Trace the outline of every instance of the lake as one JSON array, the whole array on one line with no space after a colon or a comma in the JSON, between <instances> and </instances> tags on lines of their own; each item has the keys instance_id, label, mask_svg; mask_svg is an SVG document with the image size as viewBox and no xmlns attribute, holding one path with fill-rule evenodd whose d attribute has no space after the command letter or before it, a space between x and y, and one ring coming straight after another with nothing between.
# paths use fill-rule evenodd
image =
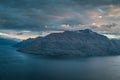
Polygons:
<instances>
[{"instance_id":1,"label":"lake","mask_svg":"<svg viewBox=\"0 0 120 80\"><path fill-rule=\"evenodd\" d=\"M120 80L120 56L116 56L100 57L82 58L73 59L73 58L66 58L59 59L44 57L39 55L35 55L22 53L16 51L16 49L8 45L3 45L1 46L0 47L0 80Z\"/></svg>"}]
</instances>

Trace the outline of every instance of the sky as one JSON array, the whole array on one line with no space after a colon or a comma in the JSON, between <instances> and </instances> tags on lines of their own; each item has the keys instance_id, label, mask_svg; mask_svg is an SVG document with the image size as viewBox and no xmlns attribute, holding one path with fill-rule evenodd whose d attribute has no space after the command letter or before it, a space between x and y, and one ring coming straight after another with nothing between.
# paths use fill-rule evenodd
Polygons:
<instances>
[{"instance_id":1,"label":"sky","mask_svg":"<svg viewBox=\"0 0 120 80\"><path fill-rule=\"evenodd\" d=\"M26 39L30 37L44 36L50 34L48 33L61 32L65 30L74 30L87 29L85 28L91 29L94 31L107 36L110 38L120 38L120 0L0 0L0 37L7 37L21 39Z\"/></svg>"}]
</instances>

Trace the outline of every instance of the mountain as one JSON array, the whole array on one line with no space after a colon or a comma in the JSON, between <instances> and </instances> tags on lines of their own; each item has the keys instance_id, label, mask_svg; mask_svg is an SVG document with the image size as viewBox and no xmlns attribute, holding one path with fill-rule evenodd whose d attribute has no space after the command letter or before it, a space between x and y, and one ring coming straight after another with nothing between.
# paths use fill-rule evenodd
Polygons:
<instances>
[{"instance_id":1,"label":"mountain","mask_svg":"<svg viewBox=\"0 0 120 80\"><path fill-rule=\"evenodd\" d=\"M53 33L47 36L42 38L38 38L34 39L31 43L24 46L18 49L18 51L26 53L38 54L50 56L79 56L83 57L92 56L100 56L115 55L119 54L119 52L115 50L118 49L115 44L105 36L99 34L88 29L84 29L86 30L70 31L66 31L62 33Z\"/></svg>"},{"instance_id":2,"label":"mountain","mask_svg":"<svg viewBox=\"0 0 120 80\"><path fill-rule=\"evenodd\" d=\"M10 39L4 38L0 38L0 45L13 45L17 43L17 41Z\"/></svg>"},{"instance_id":3,"label":"mountain","mask_svg":"<svg viewBox=\"0 0 120 80\"><path fill-rule=\"evenodd\" d=\"M118 47L120 47L120 39L111 39L112 42Z\"/></svg>"},{"instance_id":4,"label":"mountain","mask_svg":"<svg viewBox=\"0 0 120 80\"><path fill-rule=\"evenodd\" d=\"M115 48L116 46L115 51L117 51L119 55L120 51L120 39L111 39L112 42L115 46Z\"/></svg>"},{"instance_id":5,"label":"mountain","mask_svg":"<svg viewBox=\"0 0 120 80\"><path fill-rule=\"evenodd\" d=\"M12 46L18 48L19 48L23 47L28 44L32 42L34 39L35 38L29 38L27 39L22 41Z\"/></svg>"}]
</instances>

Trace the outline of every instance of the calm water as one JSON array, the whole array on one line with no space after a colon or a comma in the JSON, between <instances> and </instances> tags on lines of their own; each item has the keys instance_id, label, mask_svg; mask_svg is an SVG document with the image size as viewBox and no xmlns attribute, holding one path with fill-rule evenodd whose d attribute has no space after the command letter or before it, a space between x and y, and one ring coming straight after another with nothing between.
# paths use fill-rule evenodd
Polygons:
<instances>
[{"instance_id":1,"label":"calm water","mask_svg":"<svg viewBox=\"0 0 120 80\"><path fill-rule=\"evenodd\" d=\"M120 56L101 57L86 58L74 59L56 59L48 58L36 55L26 54L18 52L15 51L15 49L9 46L0 46L0 80L120 80Z\"/></svg>"}]
</instances>

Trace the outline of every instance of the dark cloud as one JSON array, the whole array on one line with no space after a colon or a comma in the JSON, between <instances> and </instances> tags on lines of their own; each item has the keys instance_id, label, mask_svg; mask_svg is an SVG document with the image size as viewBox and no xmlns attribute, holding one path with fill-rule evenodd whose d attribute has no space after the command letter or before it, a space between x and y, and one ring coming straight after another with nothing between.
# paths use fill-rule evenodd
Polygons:
<instances>
[{"instance_id":1,"label":"dark cloud","mask_svg":"<svg viewBox=\"0 0 120 80\"><path fill-rule=\"evenodd\" d=\"M80 25L78 24L85 25L89 25L93 23L94 24L98 24L98 23L102 25L105 23L109 24L110 22L111 24L111 17L113 20L113 23L120 19L117 17L118 18L114 17L114 19L113 16L117 14L118 16L120 15L119 12L120 10L116 9L119 11L115 11L111 9L111 6L116 8L116 7L120 5L120 0L16 0L1 0L0 3L0 29L4 29L21 30L41 31L44 30L56 30L58 29L60 25L64 24L73 26L74 25ZM47 25L48 27L46 28L45 26ZM55 27L53 29L53 26L57 26Z\"/></svg>"},{"instance_id":2,"label":"dark cloud","mask_svg":"<svg viewBox=\"0 0 120 80\"><path fill-rule=\"evenodd\" d=\"M120 0L72 0L81 5L87 5L87 4L95 6L107 5L111 5L111 4L115 5L119 5L120 4Z\"/></svg>"}]
</instances>

